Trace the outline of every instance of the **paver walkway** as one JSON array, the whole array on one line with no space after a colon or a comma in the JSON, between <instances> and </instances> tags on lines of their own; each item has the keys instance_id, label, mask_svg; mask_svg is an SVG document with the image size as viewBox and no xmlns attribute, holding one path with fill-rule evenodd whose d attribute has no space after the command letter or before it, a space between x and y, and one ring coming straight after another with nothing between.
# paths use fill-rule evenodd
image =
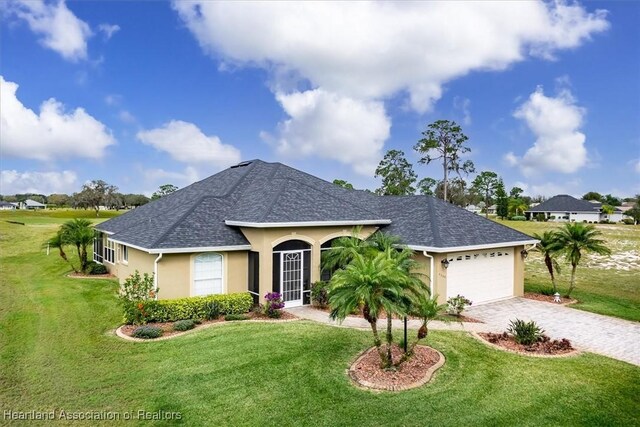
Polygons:
<instances>
[{"instance_id":1,"label":"paver walkway","mask_svg":"<svg viewBox=\"0 0 640 427\"><path fill-rule=\"evenodd\" d=\"M285 309L289 312L301 318L323 323L334 326L361 329L370 329L369 323L363 317L349 316L341 323L331 320L328 313L308 306ZM487 332L492 331L488 325L482 323L452 322L433 321L429 323L429 328L435 330L449 330L464 331ZM418 320L408 320L408 329L418 329L422 322ZM393 324L393 328L403 328L403 321L394 319ZM386 328L386 319L380 319L378 322L378 328Z\"/></svg>"},{"instance_id":2,"label":"paver walkway","mask_svg":"<svg viewBox=\"0 0 640 427\"><path fill-rule=\"evenodd\" d=\"M435 330L452 330L482 332L501 332L506 330L510 320L517 318L524 320L534 320L544 329L546 334L554 339L567 338L579 349L601 354L640 366L640 323L582 311L555 304L520 298L511 299L466 308L465 314L486 323L448 323L437 321L430 322L429 327ZM334 326L363 329L369 329L368 323L362 317L347 317L341 324L330 319L328 313L306 306L286 310L299 317ZM408 320L409 329L418 329L421 325L419 320ZM403 324L401 320L394 320L393 328L402 328ZM379 328L386 328L386 320L378 320Z\"/></svg>"},{"instance_id":3,"label":"paver walkway","mask_svg":"<svg viewBox=\"0 0 640 427\"><path fill-rule=\"evenodd\" d=\"M640 323L597 314L570 308L565 306L522 298L513 298L506 300L475 306L468 307L465 314L476 319L481 320L491 329L498 331L504 331L508 326L510 320L517 318L528 321L533 320L544 329L546 334L554 339L566 338L570 340L575 347L621 360L640 366Z\"/></svg>"}]
</instances>

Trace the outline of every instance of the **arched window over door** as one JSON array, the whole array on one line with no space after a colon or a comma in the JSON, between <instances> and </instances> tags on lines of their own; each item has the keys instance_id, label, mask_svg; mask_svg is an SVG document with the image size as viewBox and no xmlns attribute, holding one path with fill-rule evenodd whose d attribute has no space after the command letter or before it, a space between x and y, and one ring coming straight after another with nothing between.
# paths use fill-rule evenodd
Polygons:
<instances>
[{"instance_id":1,"label":"arched window over door","mask_svg":"<svg viewBox=\"0 0 640 427\"><path fill-rule=\"evenodd\" d=\"M222 255L215 253L206 253L195 256L194 260L194 266L193 285L194 295L197 296L223 293L223 259Z\"/></svg>"}]
</instances>

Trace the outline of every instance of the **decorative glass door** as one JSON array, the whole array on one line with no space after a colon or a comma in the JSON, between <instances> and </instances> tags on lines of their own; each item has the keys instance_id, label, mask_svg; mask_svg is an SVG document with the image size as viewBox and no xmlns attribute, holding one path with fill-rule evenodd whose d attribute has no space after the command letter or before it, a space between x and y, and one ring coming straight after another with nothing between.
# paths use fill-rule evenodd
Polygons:
<instances>
[{"instance_id":1,"label":"decorative glass door","mask_svg":"<svg viewBox=\"0 0 640 427\"><path fill-rule=\"evenodd\" d=\"M302 305L303 275L303 263L304 251L287 251L281 253L281 281L282 297L286 307L293 307Z\"/></svg>"}]
</instances>

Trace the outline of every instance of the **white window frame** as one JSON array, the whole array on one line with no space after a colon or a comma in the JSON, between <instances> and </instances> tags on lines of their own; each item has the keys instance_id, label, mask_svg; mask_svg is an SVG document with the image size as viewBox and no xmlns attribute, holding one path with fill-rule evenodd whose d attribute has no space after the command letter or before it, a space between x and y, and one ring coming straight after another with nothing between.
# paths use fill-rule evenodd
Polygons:
<instances>
[{"instance_id":1,"label":"white window frame","mask_svg":"<svg viewBox=\"0 0 640 427\"><path fill-rule=\"evenodd\" d=\"M192 266L193 270L192 279L192 296L199 296L221 294L225 294L225 272L224 255L220 253L214 252L207 252L198 254L193 257ZM220 268L219 277L214 276L201 278L197 278L197 264L199 259L205 258L206 257L218 257L220 262ZM197 293L196 290L197 289L196 282L201 281L205 281L208 280L219 280L220 282L219 292L209 293L211 294L205 294Z\"/></svg>"},{"instance_id":2,"label":"white window frame","mask_svg":"<svg viewBox=\"0 0 640 427\"><path fill-rule=\"evenodd\" d=\"M120 262L123 264L128 265L128 247L125 245L120 245Z\"/></svg>"},{"instance_id":3,"label":"white window frame","mask_svg":"<svg viewBox=\"0 0 640 427\"><path fill-rule=\"evenodd\" d=\"M110 263L111 264L115 264L116 260L116 243L112 240L108 238L106 239L106 243L104 246L104 252L103 256L104 262Z\"/></svg>"},{"instance_id":4,"label":"white window frame","mask_svg":"<svg viewBox=\"0 0 640 427\"><path fill-rule=\"evenodd\" d=\"M100 254L96 251L99 239L101 241L103 240L102 235L99 235L99 237L94 237L93 248L93 261L99 264L103 264L103 260L104 258L103 254L104 253Z\"/></svg>"}]
</instances>

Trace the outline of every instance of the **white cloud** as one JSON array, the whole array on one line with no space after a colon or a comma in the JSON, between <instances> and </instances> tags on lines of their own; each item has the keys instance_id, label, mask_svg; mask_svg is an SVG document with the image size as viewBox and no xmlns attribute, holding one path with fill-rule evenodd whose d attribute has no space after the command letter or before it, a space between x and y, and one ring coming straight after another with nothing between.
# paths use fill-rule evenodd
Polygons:
<instances>
[{"instance_id":1,"label":"white cloud","mask_svg":"<svg viewBox=\"0 0 640 427\"><path fill-rule=\"evenodd\" d=\"M113 24L103 23L98 26L98 30L102 32L103 33L106 40L108 40L117 32L121 29L119 25L115 24Z\"/></svg>"},{"instance_id":2,"label":"white cloud","mask_svg":"<svg viewBox=\"0 0 640 427\"><path fill-rule=\"evenodd\" d=\"M130 124L134 123L138 122L137 121L136 117L128 111L126 110L122 110L118 113L118 117L122 122Z\"/></svg>"},{"instance_id":3,"label":"white cloud","mask_svg":"<svg viewBox=\"0 0 640 427\"><path fill-rule=\"evenodd\" d=\"M81 157L97 159L104 156L106 148L116 142L109 129L102 123L90 115L82 108L77 108L71 112L65 112L64 105L52 98L42 103L38 114L24 106L16 96L18 87L16 83L6 81L0 75L0 124L2 132L2 142L0 149L2 155L13 156L46 161L58 158Z\"/></svg>"},{"instance_id":4,"label":"white cloud","mask_svg":"<svg viewBox=\"0 0 640 427\"><path fill-rule=\"evenodd\" d=\"M37 172L31 171L19 172L15 170L2 170L0 173L0 194L35 193L48 195L54 193L63 193L70 194L78 190L77 176L75 172L67 170L60 172Z\"/></svg>"},{"instance_id":5,"label":"white cloud","mask_svg":"<svg viewBox=\"0 0 640 427\"><path fill-rule=\"evenodd\" d=\"M521 159L508 152L505 157L508 163L519 164L525 175L530 175L536 172L547 171L552 171L564 173L573 173L587 164L587 151L584 145L586 137L580 130L586 110L576 104L575 100L567 89L561 90L556 97L545 97L542 87L538 87L530 96L514 113L514 117L525 121L532 133L537 137L533 146L529 148Z\"/></svg>"},{"instance_id":6,"label":"white cloud","mask_svg":"<svg viewBox=\"0 0 640 427\"><path fill-rule=\"evenodd\" d=\"M231 145L223 144L218 136L207 136L194 124L182 121L173 120L165 124L162 127L138 132L137 137L140 141L157 149L166 152L173 158L178 161L189 164L198 164L211 163L220 169L240 162L240 151Z\"/></svg>"},{"instance_id":7,"label":"white cloud","mask_svg":"<svg viewBox=\"0 0 640 427\"><path fill-rule=\"evenodd\" d=\"M31 31L41 36L40 43L44 46L58 53L64 58L71 61L87 59L87 40L92 36L92 32L88 24L77 17L68 9L64 0L53 3L46 3L42 0L20 0L9 2L8 11L26 21Z\"/></svg>"},{"instance_id":8,"label":"white cloud","mask_svg":"<svg viewBox=\"0 0 640 427\"><path fill-rule=\"evenodd\" d=\"M389 136L391 122L385 113L384 104L376 101L360 101L330 93L320 89L287 94L277 93L276 98L290 118L279 123L277 136L263 134L263 139L274 139L279 153L291 157L301 157L317 156L321 158L337 160L343 163L352 165L356 172L366 175L372 175L378 162L382 156L383 143Z\"/></svg>"},{"instance_id":9,"label":"white cloud","mask_svg":"<svg viewBox=\"0 0 640 427\"><path fill-rule=\"evenodd\" d=\"M109 94L105 96L104 100L107 105L112 106L116 106L121 104L123 98L122 95L116 94Z\"/></svg>"},{"instance_id":10,"label":"white cloud","mask_svg":"<svg viewBox=\"0 0 640 427\"><path fill-rule=\"evenodd\" d=\"M277 88L283 76L288 80L293 76L310 82L311 86L352 98L383 99L403 91L408 92L412 108L420 112L426 112L441 95L443 83L477 70L501 70L532 55L551 59L557 50L578 47L593 34L606 30L608 26L605 11L587 12L580 4L556 2L253 2L174 1L173 6L206 52L236 66L257 66L271 71Z\"/></svg>"},{"instance_id":11,"label":"white cloud","mask_svg":"<svg viewBox=\"0 0 640 427\"><path fill-rule=\"evenodd\" d=\"M518 164L519 160L516 155L512 152L507 152L503 157L504 162L509 166L515 166Z\"/></svg>"},{"instance_id":12,"label":"white cloud","mask_svg":"<svg viewBox=\"0 0 640 427\"><path fill-rule=\"evenodd\" d=\"M138 168L142 175L145 188L144 194L150 197L155 192L159 186L166 184L173 184L180 188L187 186L199 180L201 175L194 167L188 166L182 172L170 171L160 168L145 169L142 165L138 165Z\"/></svg>"}]
</instances>

